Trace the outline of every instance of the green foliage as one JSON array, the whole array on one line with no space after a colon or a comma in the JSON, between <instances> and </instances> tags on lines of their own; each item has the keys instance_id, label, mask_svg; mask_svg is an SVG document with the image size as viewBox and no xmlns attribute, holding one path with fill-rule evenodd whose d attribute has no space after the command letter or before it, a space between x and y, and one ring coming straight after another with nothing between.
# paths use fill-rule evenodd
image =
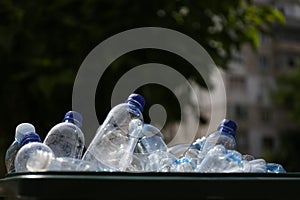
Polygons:
<instances>
[{"instance_id":1,"label":"green foliage","mask_svg":"<svg viewBox=\"0 0 300 200\"><path fill-rule=\"evenodd\" d=\"M258 32L271 32L272 23L283 23L284 19L281 13L274 8L266 6L257 7L249 1L240 0L224 1L215 0L201 1L176 0L158 1L121 0L117 1L106 0L64 1L57 0L47 1L41 1L1 0L0 5L0 60L1 64L0 91L1 96L0 101L1 112L0 141L6 143L1 148L2 154L13 139L14 129L17 124L26 121L32 122L37 128L37 132L43 137L54 124L60 121L65 112L71 109L71 102L72 86L78 69L87 54L97 45L107 38L122 31L138 27L153 26L168 28L180 31L198 41L208 52L216 64L221 67L226 68L228 62L232 57L231 49L240 49L242 44L249 43L255 48L259 44ZM103 83L107 86L96 94L102 97L102 107L98 106L99 121L103 119L110 108L110 97L113 86L122 74L134 66L152 61L172 66L188 78L192 78L205 87L202 77L196 75L187 63L174 55L157 51L137 51L116 60L106 73L111 76L104 77ZM158 102L157 95L166 94L167 98L159 97L163 104L167 106L174 121L180 116L174 108L177 104L176 100L168 101L173 97L163 88L150 89L146 86L142 92L146 95L148 102Z\"/></svg>"},{"instance_id":2,"label":"green foliage","mask_svg":"<svg viewBox=\"0 0 300 200\"><path fill-rule=\"evenodd\" d=\"M298 130L299 129L287 129L280 133L280 141L281 141L279 150L278 151L274 153L274 152L270 153L268 157L263 157L269 162L273 162L281 164L285 169L288 172L297 172L299 171L300 163L299 157L300 149L299 151L300 136Z\"/></svg>"},{"instance_id":3,"label":"green foliage","mask_svg":"<svg viewBox=\"0 0 300 200\"><path fill-rule=\"evenodd\" d=\"M290 118L296 122L300 123L300 96L299 92L297 92L300 86L300 62L298 62L298 64L296 68L292 70L288 73L279 75L276 80L277 84L277 86L276 90L272 91L272 94L271 94L273 98L276 103L287 111Z\"/></svg>"},{"instance_id":4,"label":"green foliage","mask_svg":"<svg viewBox=\"0 0 300 200\"><path fill-rule=\"evenodd\" d=\"M278 75L276 82L277 88L271 92L271 96L275 103L277 103L278 107L282 109L287 112L289 119L294 123L294 127L291 127L282 131L280 135L281 146L280 147L280 151L273 155L270 159L274 160L283 164L283 166L287 166L286 170L290 172L294 172L299 170L300 162L298 156L300 153L299 147L300 137L299 131L300 113L300 95L298 91L300 86L300 59L298 61L294 68L283 74Z\"/></svg>"}]
</instances>

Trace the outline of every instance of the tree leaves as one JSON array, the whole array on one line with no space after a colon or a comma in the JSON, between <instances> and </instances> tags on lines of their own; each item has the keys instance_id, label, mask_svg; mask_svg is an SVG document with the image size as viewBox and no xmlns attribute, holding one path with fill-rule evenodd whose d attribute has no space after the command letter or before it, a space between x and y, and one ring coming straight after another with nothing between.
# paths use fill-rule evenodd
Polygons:
<instances>
[{"instance_id":1,"label":"tree leaves","mask_svg":"<svg viewBox=\"0 0 300 200\"><path fill-rule=\"evenodd\" d=\"M297 67L292 70L288 73L279 75L276 80L277 84L277 88L272 91L271 95L275 102L276 103L287 111L289 116L294 120L297 122L300 122L300 93L298 92L300 85L300 64L298 61L297 66Z\"/></svg>"}]
</instances>

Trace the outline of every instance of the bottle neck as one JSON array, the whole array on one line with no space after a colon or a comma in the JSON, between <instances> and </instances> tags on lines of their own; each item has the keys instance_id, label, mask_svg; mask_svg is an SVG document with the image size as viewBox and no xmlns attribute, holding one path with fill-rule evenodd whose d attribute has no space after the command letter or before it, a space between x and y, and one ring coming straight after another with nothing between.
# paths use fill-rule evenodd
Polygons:
<instances>
[{"instance_id":1,"label":"bottle neck","mask_svg":"<svg viewBox=\"0 0 300 200\"><path fill-rule=\"evenodd\" d=\"M77 121L73 119L67 118L69 119L64 119L63 122L70 123L71 123L79 127L81 127L81 123L80 123Z\"/></svg>"},{"instance_id":2,"label":"bottle neck","mask_svg":"<svg viewBox=\"0 0 300 200\"><path fill-rule=\"evenodd\" d=\"M143 110L141 105L136 101L131 100L126 102L128 103L128 104L133 106L140 110L141 112Z\"/></svg>"},{"instance_id":3,"label":"bottle neck","mask_svg":"<svg viewBox=\"0 0 300 200\"><path fill-rule=\"evenodd\" d=\"M79 127L81 127L82 123L82 115L78 112L74 111L70 111L66 113L62 121L65 122L72 123Z\"/></svg>"},{"instance_id":4,"label":"bottle neck","mask_svg":"<svg viewBox=\"0 0 300 200\"><path fill-rule=\"evenodd\" d=\"M22 138L21 142L20 140L20 145L23 146L27 144L27 143L36 142L42 142L41 139L38 134L34 133L35 132L31 132L27 134Z\"/></svg>"},{"instance_id":5,"label":"bottle neck","mask_svg":"<svg viewBox=\"0 0 300 200\"><path fill-rule=\"evenodd\" d=\"M235 136L235 131L229 127L223 126L221 126L217 129L223 134L227 134L228 135Z\"/></svg>"}]
</instances>

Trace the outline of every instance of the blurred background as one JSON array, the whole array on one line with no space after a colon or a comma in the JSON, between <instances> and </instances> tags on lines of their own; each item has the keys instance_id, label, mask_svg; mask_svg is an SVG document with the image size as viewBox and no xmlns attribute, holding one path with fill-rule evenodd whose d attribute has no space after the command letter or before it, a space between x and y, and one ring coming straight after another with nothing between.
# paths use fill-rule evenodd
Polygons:
<instances>
[{"instance_id":1,"label":"blurred background","mask_svg":"<svg viewBox=\"0 0 300 200\"><path fill-rule=\"evenodd\" d=\"M104 40L123 31L144 26L161 27L176 30L192 38L202 45L222 72L225 83L227 98L226 117L236 121L238 125L237 139L238 151L263 158L269 162L276 162L282 164L288 172L300 171L299 147L300 139L299 127L300 117L300 96L297 90L300 86L300 2L295 0L257 0L253 1L239 0L226 1L210 0L193 1L183 0L152 1L124 0L114 1L104 0L42 1L0 0L0 96L0 159L0 178L6 175L4 160L5 152L14 139L15 129L19 123L30 122L36 127L36 131L43 139L52 126L60 122L66 112L72 109L72 88L79 67L90 51ZM172 67L201 88L200 92L205 93L206 86L201 76L197 74L186 60L169 52L153 49L142 49L125 54L114 61L105 72L100 81L101 85L98 90L95 98L98 121L102 122L111 108L110 101L114 86L120 77L135 66L151 62L164 64ZM155 84L148 84L137 89L148 100L144 113L145 122L149 122L150 118L148 112L151 105L158 104L163 105L167 113L167 120L162 130L166 141L171 140L172 134L181 115L175 95L165 87ZM202 136L210 115L209 110L199 118L193 119L193 123L199 123L201 128L197 137ZM206 104L203 100L202 111L206 111Z\"/></svg>"}]
</instances>

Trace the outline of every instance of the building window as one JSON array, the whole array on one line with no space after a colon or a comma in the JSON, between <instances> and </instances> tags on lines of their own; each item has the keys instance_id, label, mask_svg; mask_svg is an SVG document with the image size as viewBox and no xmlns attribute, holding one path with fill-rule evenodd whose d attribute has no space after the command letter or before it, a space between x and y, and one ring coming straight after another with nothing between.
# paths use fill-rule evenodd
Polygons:
<instances>
[{"instance_id":1,"label":"building window","mask_svg":"<svg viewBox=\"0 0 300 200\"><path fill-rule=\"evenodd\" d=\"M299 19L300 17L300 5L292 4L285 4L283 8L283 12L287 17L291 17Z\"/></svg>"},{"instance_id":2,"label":"building window","mask_svg":"<svg viewBox=\"0 0 300 200\"><path fill-rule=\"evenodd\" d=\"M266 71L268 67L268 63L269 65L267 57L263 55L260 55L258 58L259 65L260 69L262 72L266 72Z\"/></svg>"},{"instance_id":3,"label":"building window","mask_svg":"<svg viewBox=\"0 0 300 200\"><path fill-rule=\"evenodd\" d=\"M259 34L260 42L261 46L262 44L266 44L270 43L270 37L262 33Z\"/></svg>"},{"instance_id":4,"label":"building window","mask_svg":"<svg viewBox=\"0 0 300 200\"><path fill-rule=\"evenodd\" d=\"M231 75L229 78L229 87L233 89L240 89L244 90L246 86L246 81L244 76L236 75Z\"/></svg>"},{"instance_id":5,"label":"building window","mask_svg":"<svg viewBox=\"0 0 300 200\"><path fill-rule=\"evenodd\" d=\"M287 59L287 63L286 63L289 69L290 67L291 69L294 68L296 63L295 62L295 58L291 57L290 57L288 58Z\"/></svg>"},{"instance_id":6,"label":"building window","mask_svg":"<svg viewBox=\"0 0 300 200\"><path fill-rule=\"evenodd\" d=\"M267 123L271 122L271 117L272 117L271 113L271 109L267 108L262 108L261 111L261 120L263 123Z\"/></svg>"},{"instance_id":7,"label":"building window","mask_svg":"<svg viewBox=\"0 0 300 200\"><path fill-rule=\"evenodd\" d=\"M237 62L242 63L244 62L244 55L242 49L234 49L232 48L231 50L232 60Z\"/></svg>"},{"instance_id":8,"label":"building window","mask_svg":"<svg viewBox=\"0 0 300 200\"><path fill-rule=\"evenodd\" d=\"M264 136L262 142L263 142L263 146L264 156L265 157L269 159L271 159L268 157L272 157L272 153L274 149L274 138L270 136Z\"/></svg>"},{"instance_id":9,"label":"building window","mask_svg":"<svg viewBox=\"0 0 300 200\"><path fill-rule=\"evenodd\" d=\"M247 107L243 105L237 104L234 106L234 113L236 114L234 114L236 118L243 120L243 119L247 119L248 116Z\"/></svg>"}]
</instances>

